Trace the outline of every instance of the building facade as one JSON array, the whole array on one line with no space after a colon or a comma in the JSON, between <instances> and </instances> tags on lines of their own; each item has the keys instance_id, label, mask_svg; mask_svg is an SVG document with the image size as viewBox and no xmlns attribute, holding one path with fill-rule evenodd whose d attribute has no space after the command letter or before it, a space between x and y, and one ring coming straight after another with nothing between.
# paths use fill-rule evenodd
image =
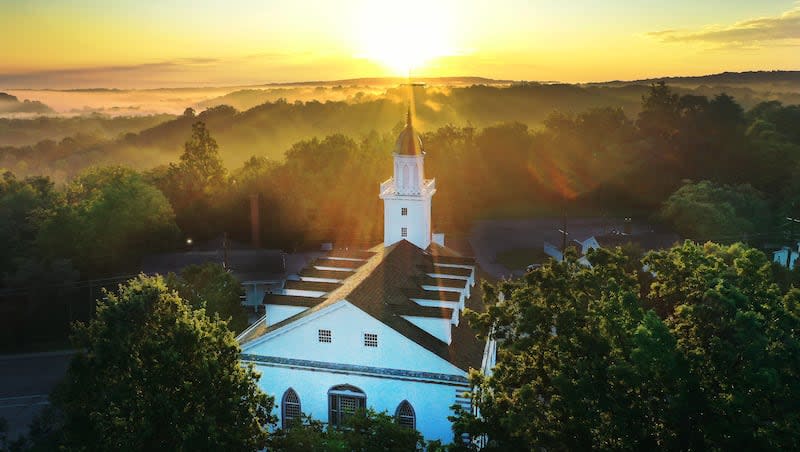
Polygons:
<instances>
[{"instance_id":1,"label":"building facade","mask_svg":"<svg viewBox=\"0 0 800 452\"><path fill-rule=\"evenodd\" d=\"M414 132L410 117L394 148L394 176L380 185L380 196L384 201L384 242L368 250L332 250L285 284L282 290L264 296L265 315L239 336L243 362L253 363L261 374L260 387L275 398L281 425L304 413L335 427L356 410L368 407L394 416L397 423L420 431L426 440L453 441L453 435L449 419L454 403L469 407L467 376L471 368L489 372L495 361L495 344L479 340L461 316L464 309L483 310L480 291L475 286L477 267L473 258L461 256L431 240L431 199L435 191L435 181L424 179L424 153L420 137Z\"/></svg>"}]
</instances>

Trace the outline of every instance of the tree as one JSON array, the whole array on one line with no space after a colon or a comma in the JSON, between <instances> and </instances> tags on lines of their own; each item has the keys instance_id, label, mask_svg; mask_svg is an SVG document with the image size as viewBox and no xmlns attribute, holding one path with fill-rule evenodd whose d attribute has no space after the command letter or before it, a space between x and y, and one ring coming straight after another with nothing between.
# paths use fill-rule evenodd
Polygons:
<instances>
[{"instance_id":1,"label":"tree","mask_svg":"<svg viewBox=\"0 0 800 452\"><path fill-rule=\"evenodd\" d=\"M729 242L747 239L751 234L763 238L765 230L770 225L771 219L768 205L759 192L748 185L736 186L721 186L709 181L702 181L697 183L687 183L674 192L664 203L659 215L673 227L677 232L685 237L698 240L713 240Z\"/></svg>"},{"instance_id":2,"label":"tree","mask_svg":"<svg viewBox=\"0 0 800 452\"><path fill-rule=\"evenodd\" d=\"M219 154L219 146L206 127L205 122L197 121L192 126L192 134L189 140L185 142L179 163L170 165L159 186L169 199L178 216L177 221L183 231L195 237L207 237L214 233L208 230L213 228L213 223L209 219L213 204L212 198L225 187L227 171Z\"/></svg>"},{"instance_id":3,"label":"tree","mask_svg":"<svg viewBox=\"0 0 800 452\"><path fill-rule=\"evenodd\" d=\"M169 290L161 277L146 277L142 275L121 286L116 293L106 292L106 300L99 302L96 318L87 324L77 324L72 340L75 348L82 351L73 358L65 378L52 396L53 405L63 413L63 444L69 449L97 450L253 450L265 447L267 436L266 427L275 421L271 413L274 400L260 391L257 384L258 375L252 367L243 367L239 360L240 349L232 333L218 316L211 318L202 310L194 310L174 292Z\"/></svg>"},{"instance_id":4,"label":"tree","mask_svg":"<svg viewBox=\"0 0 800 452\"><path fill-rule=\"evenodd\" d=\"M228 326L235 332L241 332L248 324L247 314L241 304L242 286L235 277L220 264L212 263L207 263L202 265L192 265L183 269L179 275L171 273L166 277L167 286L174 290L195 309L204 308L209 315L217 315L228 322Z\"/></svg>"},{"instance_id":5,"label":"tree","mask_svg":"<svg viewBox=\"0 0 800 452\"><path fill-rule=\"evenodd\" d=\"M655 139L671 142L678 133L680 114L680 98L666 85L664 81L651 84L648 94L642 98L642 110L639 115L638 126L645 136Z\"/></svg>"},{"instance_id":6,"label":"tree","mask_svg":"<svg viewBox=\"0 0 800 452\"><path fill-rule=\"evenodd\" d=\"M493 334L500 344L497 366L491 376L472 374L480 418L455 407L455 431L485 438L489 450L526 450L651 449L682 450L747 448L769 450L798 448L800 417L792 407L800 401L800 385L796 377L800 369L799 290L782 293L772 280L770 264L762 252L740 245L725 246L687 242L668 250L652 253L643 258L652 284L642 288L621 251L596 250L588 254L592 267L581 266L572 255L561 263L552 261L526 275L524 280L486 287L485 298L491 303L484 314L468 313L469 320L484 334Z\"/></svg>"},{"instance_id":7,"label":"tree","mask_svg":"<svg viewBox=\"0 0 800 452\"><path fill-rule=\"evenodd\" d=\"M4 251L0 256L0 275L13 272L17 266L14 261L20 258L32 258L31 253L32 246L44 219L49 211L63 204L63 197L55 190L53 182L45 177L30 177L20 180L11 172L5 172L0 179L0 248Z\"/></svg>"},{"instance_id":8,"label":"tree","mask_svg":"<svg viewBox=\"0 0 800 452\"><path fill-rule=\"evenodd\" d=\"M346 419L342 426L338 428L331 427L325 428L321 422L313 419L309 416L300 416L288 428L277 430L270 440L269 449L279 451L349 451L372 452L395 451L399 452L425 450L425 445L420 432L398 425L393 418L385 412L379 413L370 409L358 411Z\"/></svg>"},{"instance_id":9,"label":"tree","mask_svg":"<svg viewBox=\"0 0 800 452\"><path fill-rule=\"evenodd\" d=\"M36 239L38 248L45 258L71 258L80 270L92 276L135 268L139 263L139 258L146 253L165 249L176 243L179 232L175 224L173 211L164 195L155 187L147 183L139 173L123 167L107 167L89 170L71 183L66 190L66 204L48 213Z\"/></svg>"}]
</instances>

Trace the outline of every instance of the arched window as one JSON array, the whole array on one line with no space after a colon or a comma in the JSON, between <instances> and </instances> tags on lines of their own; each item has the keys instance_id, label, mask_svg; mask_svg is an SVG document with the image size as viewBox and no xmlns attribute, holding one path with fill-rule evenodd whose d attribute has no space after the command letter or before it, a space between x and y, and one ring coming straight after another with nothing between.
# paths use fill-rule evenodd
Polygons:
<instances>
[{"instance_id":1,"label":"arched window","mask_svg":"<svg viewBox=\"0 0 800 452\"><path fill-rule=\"evenodd\" d=\"M296 392L290 387L283 395L281 406L281 415L282 425L284 429L288 427L294 419L300 418L301 414L301 407L300 400Z\"/></svg>"},{"instance_id":2,"label":"arched window","mask_svg":"<svg viewBox=\"0 0 800 452\"><path fill-rule=\"evenodd\" d=\"M413 408L407 400L403 400L398 406L395 413L395 418L397 423L401 426L411 429L415 429L415 413Z\"/></svg>"},{"instance_id":3,"label":"arched window","mask_svg":"<svg viewBox=\"0 0 800 452\"><path fill-rule=\"evenodd\" d=\"M329 399L329 425L336 426L341 425L346 418L354 413L358 410L366 409L366 396L362 390L350 385L339 385L333 387L328 391Z\"/></svg>"}]
</instances>

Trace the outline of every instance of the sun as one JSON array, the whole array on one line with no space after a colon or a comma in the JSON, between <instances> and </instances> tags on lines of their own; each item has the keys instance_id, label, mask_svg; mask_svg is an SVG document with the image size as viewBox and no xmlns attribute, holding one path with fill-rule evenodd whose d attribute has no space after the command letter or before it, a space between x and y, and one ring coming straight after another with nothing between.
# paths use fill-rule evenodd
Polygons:
<instances>
[{"instance_id":1,"label":"sun","mask_svg":"<svg viewBox=\"0 0 800 452\"><path fill-rule=\"evenodd\" d=\"M386 2L373 0L365 2L360 9L360 18L358 23L360 56L380 63L397 75L410 76L412 70L419 69L432 60L454 54L451 16L448 12L447 2L427 2L416 0Z\"/></svg>"}]
</instances>

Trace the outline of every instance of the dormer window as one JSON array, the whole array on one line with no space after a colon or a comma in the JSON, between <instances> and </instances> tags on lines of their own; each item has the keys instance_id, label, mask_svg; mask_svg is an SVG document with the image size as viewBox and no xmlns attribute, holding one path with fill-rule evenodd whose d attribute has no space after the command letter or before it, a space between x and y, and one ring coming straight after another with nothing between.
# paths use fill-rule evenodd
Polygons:
<instances>
[{"instance_id":1,"label":"dormer window","mask_svg":"<svg viewBox=\"0 0 800 452\"><path fill-rule=\"evenodd\" d=\"M364 346L369 347L378 347L378 335L374 333L364 333Z\"/></svg>"},{"instance_id":2,"label":"dormer window","mask_svg":"<svg viewBox=\"0 0 800 452\"><path fill-rule=\"evenodd\" d=\"M403 216L407 216L408 214L408 209L406 207L402 207L401 210L401 215Z\"/></svg>"},{"instance_id":3,"label":"dormer window","mask_svg":"<svg viewBox=\"0 0 800 452\"><path fill-rule=\"evenodd\" d=\"M401 227L401 237L406 238L408 235L408 228L406 227Z\"/></svg>"}]
</instances>

